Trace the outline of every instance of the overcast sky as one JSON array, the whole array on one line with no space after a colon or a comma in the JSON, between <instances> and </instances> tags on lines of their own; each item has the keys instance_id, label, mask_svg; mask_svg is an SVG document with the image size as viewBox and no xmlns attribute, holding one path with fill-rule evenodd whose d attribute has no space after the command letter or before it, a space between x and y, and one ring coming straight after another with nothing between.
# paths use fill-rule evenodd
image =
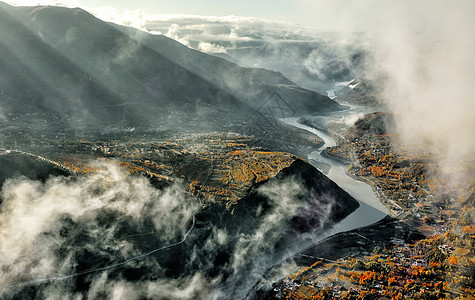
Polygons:
<instances>
[{"instance_id":1,"label":"overcast sky","mask_svg":"<svg viewBox=\"0 0 475 300\"><path fill-rule=\"evenodd\" d=\"M341 29L353 31L367 31L376 26L384 18L391 17L393 10L393 0L238 0L152 0L103 0L99 1L95 0L5 0L5 2L16 5L34 5L39 4L62 5L72 7L79 6L91 11L97 11L99 7L103 13L108 6L109 12L114 8L117 14L122 14L127 10L133 10L142 9L145 15L160 14L190 14L208 16L224 16L231 15L262 18L287 21L303 25L325 29ZM404 7L401 2L407 3L408 12L419 1L400 0L397 7Z\"/></svg>"},{"instance_id":2,"label":"overcast sky","mask_svg":"<svg viewBox=\"0 0 475 300\"><path fill-rule=\"evenodd\" d=\"M138 0L134 1L124 0L107 0L103 1L85 0L81 0L81 4L91 7L98 6L111 6L122 10L129 9L142 9L148 14L173 14L177 13L203 15L214 15L218 16L229 15L235 15L250 16L272 18L282 18L289 14L293 14L297 12L293 9L292 0L241 0L237 1L215 0L180 0L176 1L164 0L157 0L153 1L147 0Z\"/></svg>"}]
</instances>

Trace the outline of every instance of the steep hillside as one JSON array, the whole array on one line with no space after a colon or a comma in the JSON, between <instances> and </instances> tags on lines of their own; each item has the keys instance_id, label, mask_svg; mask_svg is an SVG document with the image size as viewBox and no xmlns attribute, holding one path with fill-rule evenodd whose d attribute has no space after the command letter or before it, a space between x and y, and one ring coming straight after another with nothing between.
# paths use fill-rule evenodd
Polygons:
<instances>
[{"instance_id":1,"label":"steep hillside","mask_svg":"<svg viewBox=\"0 0 475 300\"><path fill-rule=\"evenodd\" d=\"M204 117L219 111L240 119L257 109L261 114L266 101L276 101L285 106L289 112L301 111L322 111L342 109L337 103L324 96L304 89L291 82L279 73L258 69L246 69L222 59L191 50L172 40L162 36L157 36L103 22L81 9L71 9L55 7L13 7L0 3L1 56L0 61L0 101L3 113L43 112L109 123L125 120L135 123L149 123L158 117L167 115L172 111L184 112L187 116Z\"/></svg>"},{"instance_id":2,"label":"steep hillside","mask_svg":"<svg viewBox=\"0 0 475 300\"><path fill-rule=\"evenodd\" d=\"M49 178L42 183L21 177L3 186L3 190L0 194L1 208L0 236L4 245L15 241L17 246L10 256L0 254L0 263L6 271L0 275L0 299L46 298L54 294L58 299L62 293L100 297L113 294L107 287L118 282L137 287L136 295L144 299L163 298L163 282L185 282L200 277L207 282L196 282L199 290L194 292L194 299L227 299L229 295L242 300L268 269L290 254L300 251L320 232L354 211L360 204L311 165L287 153L274 152L252 146L252 141L245 137L234 135L206 135L148 143L111 143L80 141L56 146L54 151L47 156L74 171L75 176ZM27 230L27 226L17 226L33 219L38 229L23 241L13 239L18 227ZM28 157L21 153L0 155L12 170L5 177L14 177L15 163ZM145 284L157 285L158 294L143 294ZM29 163L44 179L55 170L42 171L43 165L35 166ZM42 251L29 252L29 247L37 247L46 245ZM47 268L40 264L48 257L52 264ZM168 297L175 300L183 297ZM67 148L70 154L63 154Z\"/></svg>"},{"instance_id":3,"label":"steep hillside","mask_svg":"<svg viewBox=\"0 0 475 300\"><path fill-rule=\"evenodd\" d=\"M44 112L98 119L107 122L125 119L138 123L149 120L162 110L186 110L185 104L193 104L198 100L226 109L228 105L245 110L244 106L234 96L150 50L146 47L140 47L135 54L123 59L121 55L122 48L117 44L133 41L111 26L95 18L83 11L49 7L43 8L14 8L3 5L1 9L0 26L2 34L2 55L0 59L1 69L2 105L4 112ZM51 28L58 28L65 31L61 39L53 39L59 35ZM54 25L50 23L41 20L54 21Z\"/></svg>"}]
</instances>

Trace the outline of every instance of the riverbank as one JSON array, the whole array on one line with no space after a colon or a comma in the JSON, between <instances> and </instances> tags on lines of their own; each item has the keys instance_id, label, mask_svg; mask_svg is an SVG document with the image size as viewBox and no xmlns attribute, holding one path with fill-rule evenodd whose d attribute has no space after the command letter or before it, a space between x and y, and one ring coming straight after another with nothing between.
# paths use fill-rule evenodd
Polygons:
<instances>
[{"instance_id":1,"label":"riverbank","mask_svg":"<svg viewBox=\"0 0 475 300\"><path fill-rule=\"evenodd\" d=\"M400 299L407 297L414 299L472 299L475 270L473 246L475 242L473 181L467 180L467 184L456 190L450 190L449 185L444 185L444 193L434 193L435 188L448 181L438 176L436 180L427 173L435 159L427 153L423 156L412 155L399 146L393 136L389 136L383 128L387 114L375 113L364 116L351 127L343 143L327 151L323 150L321 155L329 161L332 156L346 157L350 160L360 162L347 168L346 175L371 187L391 215L373 225L332 235L292 258L295 265L287 262L288 276L261 290L261 299L282 298L291 299Z\"/></svg>"},{"instance_id":2,"label":"riverbank","mask_svg":"<svg viewBox=\"0 0 475 300\"><path fill-rule=\"evenodd\" d=\"M282 119L281 121L287 124L307 131L319 136L325 142L324 146L314 151L307 153L308 160L318 168L323 163L331 168L326 173L327 177L329 178L360 202L361 206L358 210L353 213L339 229L343 231L351 230L370 225L384 218L388 213L386 206L382 204L376 191L374 191L372 186L367 183L358 180L350 176L347 171L348 167L340 162L327 157L322 153L329 147L336 146L336 142L332 136L328 132L312 127L305 125L300 122L300 117Z\"/></svg>"},{"instance_id":3,"label":"riverbank","mask_svg":"<svg viewBox=\"0 0 475 300\"><path fill-rule=\"evenodd\" d=\"M347 175L355 179L356 180L366 183L371 186L373 190L378 196L382 204L384 204L387 208L389 212L391 217L397 218L400 217L403 212L401 207L391 200L386 197L383 192L378 186L375 182L366 177L359 176L352 174L348 169L347 174ZM397 207L396 211L392 208Z\"/></svg>"}]
</instances>

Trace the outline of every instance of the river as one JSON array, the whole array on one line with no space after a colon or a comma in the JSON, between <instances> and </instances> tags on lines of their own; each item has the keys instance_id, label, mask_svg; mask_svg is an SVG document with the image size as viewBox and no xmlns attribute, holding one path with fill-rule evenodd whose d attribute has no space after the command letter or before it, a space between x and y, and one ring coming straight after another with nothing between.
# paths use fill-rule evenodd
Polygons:
<instances>
[{"instance_id":1,"label":"river","mask_svg":"<svg viewBox=\"0 0 475 300\"><path fill-rule=\"evenodd\" d=\"M328 177L359 202L360 207L344 219L334 225L319 236L315 242L320 241L332 235L370 225L382 219L388 214L388 210L380 201L376 193L369 184L356 180L347 174L347 170L348 166L334 160L321 156L322 152L325 148L337 145L335 141L326 131L316 129L297 122L301 117L284 118L281 121L292 126L306 130L318 136L324 140L325 144L318 149L308 154L308 159L321 171L323 171L321 167L322 163L327 165L325 172ZM343 113L348 117L361 111L357 110L351 109Z\"/></svg>"},{"instance_id":2,"label":"river","mask_svg":"<svg viewBox=\"0 0 475 300\"><path fill-rule=\"evenodd\" d=\"M273 282L283 279L282 274L286 275L290 274L285 264L290 259L296 254L300 253L325 239L338 233L352 230L371 225L381 220L388 214L388 210L380 201L377 195L369 184L357 180L349 176L347 173L348 166L332 159L326 158L321 155L323 150L328 147L335 146L336 142L326 131L307 126L298 122L301 117L282 118L280 121L295 127L306 130L318 136L323 139L325 144L318 149L307 154L307 159L318 169L359 202L360 206L355 211L339 222L324 230L301 237L298 243L291 249L278 261L274 261L272 267L266 269L262 274L263 277L258 276L257 283L246 295L250 295L258 289L266 285L270 287ZM339 118L343 120L358 119L358 116L368 112L365 108L352 107L348 110L324 116L314 116L309 118L319 118L323 120Z\"/></svg>"}]
</instances>

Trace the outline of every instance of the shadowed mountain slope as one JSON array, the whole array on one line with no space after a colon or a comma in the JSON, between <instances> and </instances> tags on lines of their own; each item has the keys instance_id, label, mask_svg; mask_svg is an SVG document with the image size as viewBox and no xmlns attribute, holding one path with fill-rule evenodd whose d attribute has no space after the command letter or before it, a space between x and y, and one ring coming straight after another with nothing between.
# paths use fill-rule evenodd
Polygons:
<instances>
[{"instance_id":1,"label":"shadowed mountain slope","mask_svg":"<svg viewBox=\"0 0 475 300\"><path fill-rule=\"evenodd\" d=\"M285 78L282 74L262 69L243 68L228 61L193 50L163 36L158 36L104 22L81 9L73 9L54 7L13 7L0 2L0 31L2 35L0 43L1 54L0 61L0 101L3 112L23 113L32 111L79 117L85 120L99 120L106 123L127 120L134 123L148 123L159 116L175 111L183 112L190 116L196 115L203 106L210 112L219 111L241 118L253 109L258 109L266 99L276 97L293 111L307 112L342 109L337 103L322 95L302 88Z\"/></svg>"}]
</instances>

